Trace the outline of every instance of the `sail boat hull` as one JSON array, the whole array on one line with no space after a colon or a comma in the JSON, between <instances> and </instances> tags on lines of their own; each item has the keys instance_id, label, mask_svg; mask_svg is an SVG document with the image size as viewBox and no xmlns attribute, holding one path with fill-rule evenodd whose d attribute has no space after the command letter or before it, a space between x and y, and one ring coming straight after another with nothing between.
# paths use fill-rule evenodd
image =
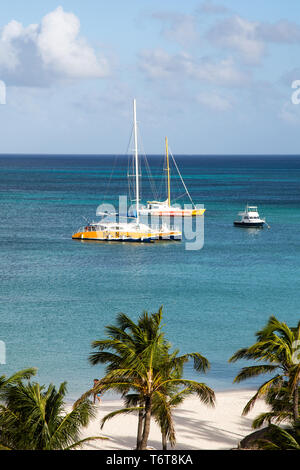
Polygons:
<instances>
[{"instance_id":1,"label":"sail boat hull","mask_svg":"<svg viewBox=\"0 0 300 470\"><path fill-rule=\"evenodd\" d=\"M168 207L160 207L153 209L154 208L149 208L150 204L149 203L148 207L140 210L140 215L147 215L160 216L183 217L202 216L204 213L206 209L184 209Z\"/></svg>"},{"instance_id":2,"label":"sail boat hull","mask_svg":"<svg viewBox=\"0 0 300 470\"><path fill-rule=\"evenodd\" d=\"M91 234L83 233L77 233L72 236L72 239L76 240L87 241L112 242L130 242L151 243L155 241L155 240L159 240L159 237L141 237L143 236L137 237L129 237L125 235L121 235L117 236L112 234L113 235L105 235L100 233L96 233L93 237Z\"/></svg>"},{"instance_id":3,"label":"sail boat hull","mask_svg":"<svg viewBox=\"0 0 300 470\"><path fill-rule=\"evenodd\" d=\"M170 232L166 234L161 232L156 235L138 235L129 236L126 234L109 234L98 232L93 233L81 232L77 232L72 235L72 239L87 241L120 242L139 242L143 243L148 242L153 242L157 240L181 240L181 232L174 232L174 235Z\"/></svg>"},{"instance_id":4,"label":"sail boat hull","mask_svg":"<svg viewBox=\"0 0 300 470\"><path fill-rule=\"evenodd\" d=\"M180 231L168 227L164 225L156 229L151 229L147 224L125 223L110 223L101 222L99 223L93 223L80 229L72 235L72 239L76 239L90 241L110 241L133 242L144 242L160 240L177 240L181 239L182 235Z\"/></svg>"},{"instance_id":5,"label":"sail boat hull","mask_svg":"<svg viewBox=\"0 0 300 470\"><path fill-rule=\"evenodd\" d=\"M110 225L112 224L106 224L108 225L101 230L94 229L90 226L85 227L72 235L73 239L101 241L143 242L159 240L160 236L161 235L159 231L145 231L133 228L129 226L130 224L126 227L122 226L113 228Z\"/></svg>"}]
</instances>

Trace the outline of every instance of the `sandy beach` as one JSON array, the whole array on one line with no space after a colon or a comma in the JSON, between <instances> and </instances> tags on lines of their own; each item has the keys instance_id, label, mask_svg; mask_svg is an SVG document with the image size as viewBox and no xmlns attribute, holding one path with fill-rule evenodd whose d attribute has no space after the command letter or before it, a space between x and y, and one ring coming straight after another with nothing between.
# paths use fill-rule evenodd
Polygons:
<instances>
[{"instance_id":1,"label":"sandy beach","mask_svg":"<svg viewBox=\"0 0 300 470\"><path fill-rule=\"evenodd\" d=\"M246 417L241 416L243 408L255 392L251 390L239 390L237 391L216 392L216 408L207 407L195 398L188 398L181 407L174 411L174 416L177 441L176 450L223 450L236 448L240 440L252 432L251 425L253 418L267 409L266 405L262 400L258 401L254 408ZM99 422L105 415L115 410L122 408L122 400L107 400L104 395L102 403L97 405L98 410L97 416L84 431L82 437L101 435L110 439L102 441L94 441L84 446L84 450L134 450L136 442L137 417L133 415L118 416L107 422L101 431ZM156 423L152 419L148 446L153 449L161 450L161 433Z\"/></svg>"}]
</instances>

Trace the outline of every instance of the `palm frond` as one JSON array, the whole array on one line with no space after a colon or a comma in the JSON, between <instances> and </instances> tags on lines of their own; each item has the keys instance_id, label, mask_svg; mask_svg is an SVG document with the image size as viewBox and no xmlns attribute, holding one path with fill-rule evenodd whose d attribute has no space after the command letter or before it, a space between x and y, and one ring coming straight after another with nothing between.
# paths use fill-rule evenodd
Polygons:
<instances>
[{"instance_id":1,"label":"palm frond","mask_svg":"<svg viewBox=\"0 0 300 470\"><path fill-rule=\"evenodd\" d=\"M104 416L101 421L101 429L103 428L105 423L109 420L113 419L115 417L120 415L125 414L135 413L143 409L143 407L131 407L127 408L123 408L110 413Z\"/></svg>"},{"instance_id":2,"label":"palm frond","mask_svg":"<svg viewBox=\"0 0 300 470\"><path fill-rule=\"evenodd\" d=\"M70 450L74 449L81 448L85 443L97 440L109 440L109 438L108 437L98 436L91 437L85 438L78 441L65 448L64 450Z\"/></svg>"},{"instance_id":3,"label":"palm frond","mask_svg":"<svg viewBox=\"0 0 300 470\"><path fill-rule=\"evenodd\" d=\"M234 382L239 383L244 380L255 377L260 376L258 375L269 373L275 371L277 368L277 366L265 364L264 365L252 366L245 367L241 369L241 371L237 375L234 380Z\"/></svg>"}]
</instances>

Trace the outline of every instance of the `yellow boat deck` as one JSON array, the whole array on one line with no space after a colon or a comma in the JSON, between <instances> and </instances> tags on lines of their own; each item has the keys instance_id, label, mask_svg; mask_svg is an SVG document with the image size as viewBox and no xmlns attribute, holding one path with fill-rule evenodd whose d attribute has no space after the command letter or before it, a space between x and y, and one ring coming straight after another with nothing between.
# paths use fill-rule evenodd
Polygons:
<instances>
[{"instance_id":1,"label":"yellow boat deck","mask_svg":"<svg viewBox=\"0 0 300 470\"><path fill-rule=\"evenodd\" d=\"M112 231L101 231L91 230L87 231L83 230L77 232L72 235L72 239L90 240L111 241L145 241L149 240L172 239L181 239L181 232L176 230L164 231L142 232L134 232Z\"/></svg>"}]
</instances>

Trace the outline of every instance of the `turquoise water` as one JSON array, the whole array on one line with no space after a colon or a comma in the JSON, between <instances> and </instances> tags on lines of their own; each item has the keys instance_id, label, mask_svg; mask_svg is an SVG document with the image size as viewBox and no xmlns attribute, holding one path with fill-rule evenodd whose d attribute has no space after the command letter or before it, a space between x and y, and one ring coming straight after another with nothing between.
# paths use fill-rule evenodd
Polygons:
<instances>
[{"instance_id":1,"label":"turquoise water","mask_svg":"<svg viewBox=\"0 0 300 470\"><path fill-rule=\"evenodd\" d=\"M299 321L300 262L300 157L217 157L177 156L177 162L195 202L206 206L204 248L196 251L186 251L184 241L156 244L118 244L84 243L71 239L72 232L85 223L83 217L93 219L98 205L105 199L114 203L117 195L127 193L127 159L107 156L92 157L86 156L0 156L1 229L0 339L6 343L6 364L0 365L0 374L8 374L25 367L38 367L37 381L43 383L68 381L69 398L76 398L92 385L93 378L101 376L103 368L90 366L88 360L93 340L104 338L104 326L114 322L116 314L122 311L136 319L143 310L154 312L163 304L165 329L169 339L182 353L199 351L211 361L211 369L207 376L196 376L216 390L234 389L233 378L243 364L228 364L229 357L239 348L252 344L255 332L266 323L271 314L293 326ZM233 221L248 202L256 205L271 227L255 231L233 227ZM165 187L159 176L161 158L150 156L148 160L156 179L157 186ZM150 195L150 185L144 181L142 190L146 200ZM187 377L197 378L189 366L186 371ZM254 386L259 382L250 381L241 386ZM179 179L174 180L174 192Z\"/></svg>"}]
</instances>

